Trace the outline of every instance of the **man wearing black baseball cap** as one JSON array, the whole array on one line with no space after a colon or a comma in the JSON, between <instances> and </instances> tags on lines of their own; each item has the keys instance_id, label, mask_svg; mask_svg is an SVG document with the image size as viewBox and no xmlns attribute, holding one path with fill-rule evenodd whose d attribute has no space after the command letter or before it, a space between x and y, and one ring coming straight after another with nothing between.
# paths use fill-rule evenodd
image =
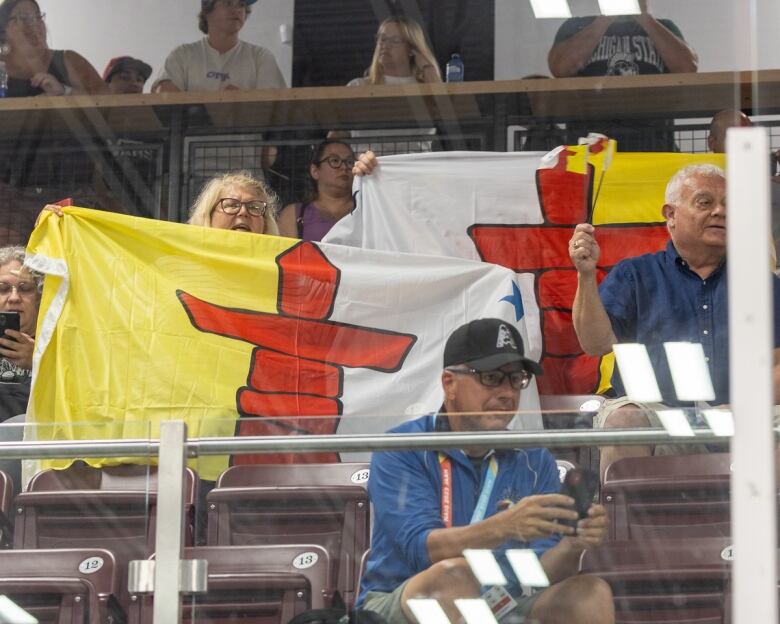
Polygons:
<instances>
[{"instance_id":1,"label":"man wearing black baseball cap","mask_svg":"<svg viewBox=\"0 0 780 624\"><path fill-rule=\"evenodd\" d=\"M151 66L141 60L128 56L120 56L111 59L104 70L103 76L103 80L109 85L109 89L112 94L127 94L142 93L145 84L152 72Z\"/></svg>"},{"instance_id":2,"label":"man wearing black baseball cap","mask_svg":"<svg viewBox=\"0 0 780 624\"><path fill-rule=\"evenodd\" d=\"M595 577L577 574L580 556L585 549L602 542L606 534L606 515L601 505L592 505L586 518L578 521L573 499L560 494L558 471L552 455L545 449L493 450L485 447L440 451L398 451L373 453L368 489L375 511L370 555L361 584L358 606L381 614L390 622L416 622L409 600L416 598L436 598L453 623L461 618L455 599L484 597L499 621L519 615L533 621L575 624L613 624L615 615L609 585ZM521 393L542 370L538 363L524 356L522 337L512 323L491 318L472 321L453 331L444 348L442 382L445 397L440 411L403 424L390 433L457 432L504 432L517 411ZM551 584L545 591L533 593L522 588L506 558L507 549L534 549ZM490 549L496 556L508 583L505 587L481 588L462 552L467 549ZM555 521L577 521L576 529Z\"/></svg>"}]
</instances>

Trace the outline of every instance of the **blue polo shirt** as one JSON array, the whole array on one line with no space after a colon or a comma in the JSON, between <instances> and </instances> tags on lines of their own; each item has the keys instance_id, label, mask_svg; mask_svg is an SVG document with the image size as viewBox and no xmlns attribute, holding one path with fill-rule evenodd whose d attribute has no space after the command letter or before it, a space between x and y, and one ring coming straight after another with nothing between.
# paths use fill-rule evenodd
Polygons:
<instances>
[{"instance_id":1,"label":"blue polo shirt","mask_svg":"<svg viewBox=\"0 0 780 624\"><path fill-rule=\"evenodd\" d=\"M366 593L370 591L391 592L407 579L432 566L426 543L428 535L432 530L444 528L441 513L441 470L438 451L387 451L373 453L368 488L373 508L373 528L370 554L362 581L358 605L362 604ZM542 449L495 450L498 461L498 473L488 501L485 517L496 514L500 500L516 501L533 494L559 493L560 484L556 463L549 451ZM489 461L484 460L479 472L462 450L443 452L451 459L452 479L452 527L469 525L483 485ZM519 595L519 585L503 553L510 548L533 548L539 556L560 541L558 536L527 542L509 540L493 550L510 584L508 590ZM395 427L391 432L408 433L439 431L446 418L428 415Z\"/></svg>"},{"instance_id":2,"label":"blue polo shirt","mask_svg":"<svg viewBox=\"0 0 780 624\"><path fill-rule=\"evenodd\" d=\"M679 255L670 240L665 251L623 260L611 270L600 286L600 295L618 342L633 342L645 344L656 375L664 403L671 406L691 405L677 400L663 344L667 342L686 342L701 343L708 363L716 398L712 403L716 405L729 402L729 342L726 261L706 279L701 279ZM779 345L780 333L780 280L773 275L775 348ZM618 396L626 394L616 366L611 382Z\"/></svg>"}]
</instances>

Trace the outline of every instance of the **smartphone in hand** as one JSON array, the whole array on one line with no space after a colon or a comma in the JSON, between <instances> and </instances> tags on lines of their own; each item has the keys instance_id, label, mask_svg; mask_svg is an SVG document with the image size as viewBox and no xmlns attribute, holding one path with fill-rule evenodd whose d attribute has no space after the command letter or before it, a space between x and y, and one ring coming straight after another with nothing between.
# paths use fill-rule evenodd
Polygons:
<instances>
[{"instance_id":1,"label":"smartphone in hand","mask_svg":"<svg viewBox=\"0 0 780 624\"><path fill-rule=\"evenodd\" d=\"M568 471L565 477L561 487L560 493L573 498L575 502L574 508L578 513L580 519L587 517L588 510L593 503L599 484L599 478L598 474L591 470L583 468L575 468ZM559 520L559 522L569 525L576 529L577 520Z\"/></svg>"},{"instance_id":2,"label":"smartphone in hand","mask_svg":"<svg viewBox=\"0 0 780 624\"><path fill-rule=\"evenodd\" d=\"M12 312L0 312L0 336L4 336L10 339L10 336L5 336L5 330L10 329L20 331L20 312L10 311Z\"/></svg>"}]
</instances>

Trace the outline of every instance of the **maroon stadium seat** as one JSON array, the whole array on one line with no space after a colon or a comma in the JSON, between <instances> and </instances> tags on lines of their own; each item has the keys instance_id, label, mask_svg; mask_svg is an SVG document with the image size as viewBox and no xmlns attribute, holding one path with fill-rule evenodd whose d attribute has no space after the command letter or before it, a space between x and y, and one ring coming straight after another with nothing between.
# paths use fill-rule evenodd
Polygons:
<instances>
[{"instance_id":1,"label":"maroon stadium seat","mask_svg":"<svg viewBox=\"0 0 780 624\"><path fill-rule=\"evenodd\" d=\"M135 559L146 559L154 552L156 507L157 468L143 465L120 465L100 469L78 464L63 470L45 470L35 475L24 492L16 496L15 505L17 513L14 536L14 548L73 548L96 547L111 550L116 558L120 580L120 599L123 606L127 606L127 563ZM185 481L186 545L192 545L197 478L188 468Z\"/></svg>"},{"instance_id":2,"label":"maroon stadium seat","mask_svg":"<svg viewBox=\"0 0 780 624\"><path fill-rule=\"evenodd\" d=\"M314 543L322 545L330 555L336 587L349 605L356 598L355 583L362 555L370 544L370 508L366 488L369 465L361 463L337 464L271 465L241 465L230 468L220 477L215 488L209 494L208 544L213 545L252 545Z\"/></svg>"},{"instance_id":3,"label":"maroon stadium seat","mask_svg":"<svg viewBox=\"0 0 780 624\"><path fill-rule=\"evenodd\" d=\"M38 619L41 624L105 624L109 622L119 624L127 620L117 601L119 583L115 560L111 552L101 549L78 549L42 550L8 550L0 552L0 592Z\"/></svg>"},{"instance_id":4,"label":"maroon stadium seat","mask_svg":"<svg viewBox=\"0 0 780 624\"><path fill-rule=\"evenodd\" d=\"M13 489L14 485L12 479L7 473L0 471L0 548L10 548L13 543L13 529L9 512L13 496Z\"/></svg>"},{"instance_id":5,"label":"maroon stadium seat","mask_svg":"<svg viewBox=\"0 0 780 624\"><path fill-rule=\"evenodd\" d=\"M724 537L730 535L730 458L728 454L709 454L628 458L619 460L607 467L601 492L601 498L609 517L611 538L618 540L643 540L666 537Z\"/></svg>"},{"instance_id":6,"label":"maroon stadium seat","mask_svg":"<svg viewBox=\"0 0 780 624\"><path fill-rule=\"evenodd\" d=\"M698 538L676 539L667 538L628 542L624 541L604 543L601 547L585 550L581 563L581 572L598 575L609 583L615 596L616 624L636 624L648 622L671 624L721 624L724 611L724 595L730 576L731 566L729 558L732 543L726 538Z\"/></svg>"},{"instance_id":7,"label":"maroon stadium seat","mask_svg":"<svg viewBox=\"0 0 780 624\"><path fill-rule=\"evenodd\" d=\"M320 545L304 545L278 546L239 546L186 548L184 554L184 559L205 559L208 563L208 591L204 594L183 597L183 621L195 624L215 624L239 621L243 624L285 624L295 615L311 609L321 609L330 606L331 568L327 552ZM153 596L139 596L131 602L129 624L145 624L152 621Z\"/></svg>"}]
</instances>

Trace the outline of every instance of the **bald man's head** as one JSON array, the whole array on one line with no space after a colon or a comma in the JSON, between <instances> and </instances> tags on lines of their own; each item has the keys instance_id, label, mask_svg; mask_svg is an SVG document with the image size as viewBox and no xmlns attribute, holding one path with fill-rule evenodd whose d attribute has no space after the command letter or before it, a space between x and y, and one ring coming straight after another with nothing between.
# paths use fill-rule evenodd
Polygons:
<instances>
[{"instance_id":1,"label":"bald man's head","mask_svg":"<svg viewBox=\"0 0 780 624\"><path fill-rule=\"evenodd\" d=\"M718 112L713 118L710 125L710 133L708 137L708 146L711 151L717 153L725 153L726 129L733 127L751 127L753 124L749 117L740 111L728 109Z\"/></svg>"}]
</instances>

